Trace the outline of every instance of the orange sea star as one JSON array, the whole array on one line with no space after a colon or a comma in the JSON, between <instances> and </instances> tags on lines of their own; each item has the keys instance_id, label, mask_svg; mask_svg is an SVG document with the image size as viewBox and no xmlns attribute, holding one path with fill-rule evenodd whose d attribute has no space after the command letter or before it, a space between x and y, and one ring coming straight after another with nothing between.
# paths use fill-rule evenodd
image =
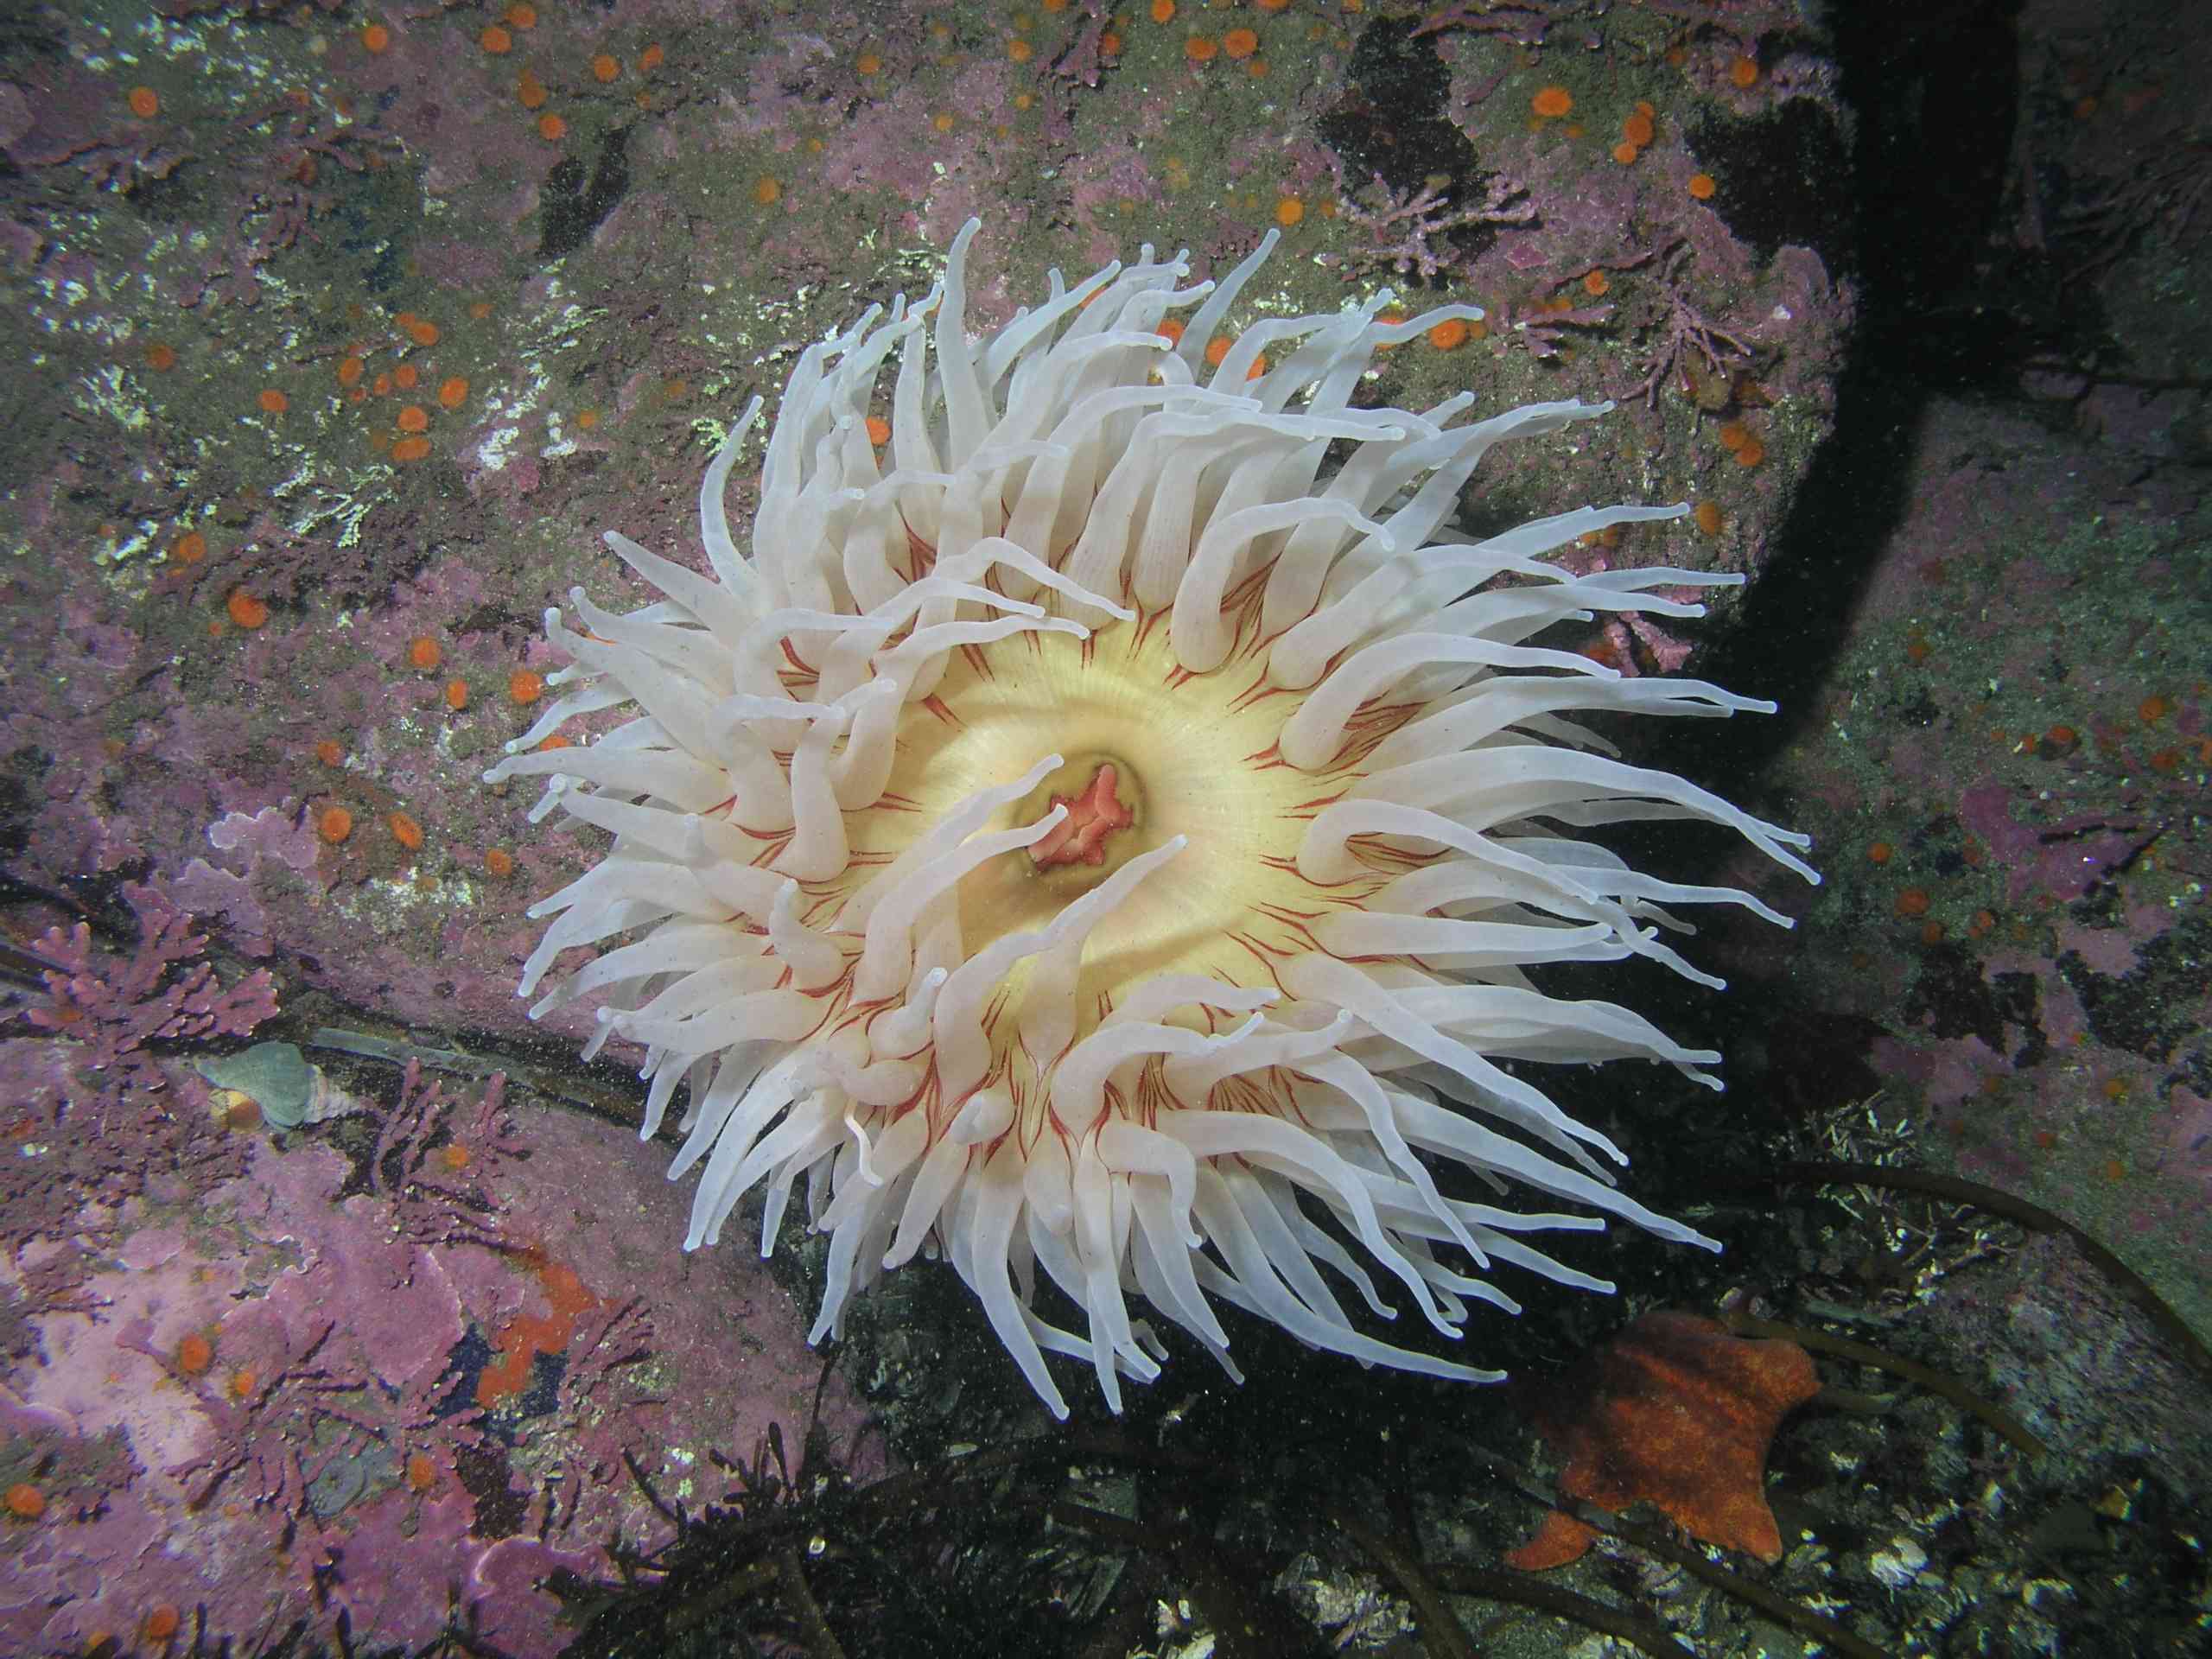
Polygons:
<instances>
[{"instance_id":1,"label":"orange sea star","mask_svg":"<svg viewBox=\"0 0 2212 1659\"><path fill-rule=\"evenodd\" d=\"M1791 1341L1739 1339L1714 1321L1681 1313L1655 1312L1638 1319L1596 1356L1593 1371L1579 1387L1570 1386L1560 1408L1540 1410L1536 1425L1566 1461L1558 1484L1564 1494L1615 1510L1648 1500L1699 1541L1776 1561L1783 1553L1779 1529L1763 1493L1766 1453L1783 1417L1820 1390L1811 1356ZM1510 1565L1531 1572L1579 1560L1597 1534L1580 1520L1554 1510L1530 1540L1507 1555Z\"/></svg>"}]
</instances>

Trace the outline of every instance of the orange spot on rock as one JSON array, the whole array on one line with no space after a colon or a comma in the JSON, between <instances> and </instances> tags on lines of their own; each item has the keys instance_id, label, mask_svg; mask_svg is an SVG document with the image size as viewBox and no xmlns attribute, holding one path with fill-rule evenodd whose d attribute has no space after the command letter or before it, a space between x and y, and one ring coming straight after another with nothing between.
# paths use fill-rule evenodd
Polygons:
<instances>
[{"instance_id":1,"label":"orange spot on rock","mask_svg":"<svg viewBox=\"0 0 2212 1659\"><path fill-rule=\"evenodd\" d=\"M1783 1553L1779 1529L1763 1491L1766 1456L1783 1417L1819 1392L1820 1380L1809 1354L1787 1340L1738 1338L1714 1321L1688 1313L1656 1311L1637 1320L1596 1355L1580 1378L1569 1377L1564 1399L1537 1409L1537 1427L1566 1459L1559 1484L1561 1492L1613 1510L1648 1500L1699 1541L1776 1562ZM1584 1554L1596 1533L1577 1519L1556 1511L1548 1516L1536 1535L1506 1557L1516 1569L1535 1571L1571 1562Z\"/></svg>"},{"instance_id":2,"label":"orange spot on rock","mask_svg":"<svg viewBox=\"0 0 2212 1659\"><path fill-rule=\"evenodd\" d=\"M4 1498L5 1508L10 1516L20 1521L35 1521L43 1516L47 1507L47 1499L40 1489L28 1482L20 1482L8 1488Z\"/></svg>"},{"instance_id":3,"label":"orange spot on rock","mask_svg":"<svg viewBox=\"0 0 2212 1659\"><path fill-rule=\"evenodd\" d=\"M490 1407L520 1392L527 1385L536 1355L562 1352L572 1337L577 1317L598 1306L598 1300L586 1288L573 1270L547 1258L540 1249L531 1249L521 1258L533 1270L545 1294L548 1311L542 1314L519 1314L497 1335L498 1356L480 1372L475 1395L480 1405Z\"/></svg>"}]
</instances>

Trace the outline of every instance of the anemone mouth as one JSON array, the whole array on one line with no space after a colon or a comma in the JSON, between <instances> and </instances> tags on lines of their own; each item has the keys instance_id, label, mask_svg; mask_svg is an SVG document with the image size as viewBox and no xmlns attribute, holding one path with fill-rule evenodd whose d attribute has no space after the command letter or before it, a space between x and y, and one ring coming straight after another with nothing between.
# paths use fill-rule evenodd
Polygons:
<instances>
[{"instance_id":1,"label":"anemone mouth","mask_svg":"<svg viewBox=\"0 0 2212 1659\"><path fill-rule=\"evenodd\" d=\"M1289 694L1268 687L1259 655L1244 648L1212 670L1193 674L1177 663L1159 612L1109 621L1086 637L1029 633L959 652L931 698L906 709L887 795L852 827L856 868L885 865L911 842L916 824L938 822L976 792L1012 784L1047 756L1061 760L1039 784L994 811L983 829L1000 832L1037 823L1060 802L1090 824L1102 778L1110 773L1110 802L1129 823L1069 841L1066 857L1040 864L1051 838L1021 855L993 859L963 876L957 889L962 938L971 954L1011 935L1036 931L1138 857L1181 836L1188 847L1131 891L1090 933L1074 998L1082 1036L1142 980L1163 974L1204 975L1239 988L1273 988L1270 968L1308 913L1351 904L1379 881L1357 879L1323 890L1298 874L1295 859L1306 826L1359 774L1341 765L1307 773L1285 763L1276 748ZM1218 1023L1201 1008L1173 1015L1201 1030ZM1095 842L1096 859L1079 854L1084 840Z\"/></svg>"},{"instance_id":2,"label":"anemone mouth","mask_svg":"<svg viewBox=\"0 0 2212 1659\"><path fill-rule=\"evenodd\" d=\"M600 863L531 912L552 918L520 978L537 1018L582 999L598 1004L588 1052L615 1036L644 1048L648 1136L681 1087L690 1098L671 1179L699 1168L686 1248L715 1243L747 1191L765 1185L764 1253L803 1174L810 1220L833 1240L817 1338L836 1331L850 1294L927 1248L951 1261L1039 1398L1065 1414L1046 1351L1087 1359L1114 1408L1122 1377L1154 1378L1166 1350L1127 1303L1137 1296L1236 1371L1217 1300L1354 1358L1471 1381L1500 1375L1370 1335L1323 1277L1389 1317L1355 1249L1396 1279L1440 1335L1458 1338L1474 1303L1517 1307L1480 1273L1500 1262L1571 1286L1611 1288L1520 1241L1618 1217L1667 1239L1718 1247L1616 1189L1617 1147L1563 1111L1526 1073L1545 1065L1641 1058L1713 1086L1713 1052L1684 1047L1624 1007L1545 995L1529 965L1643 956L1716 987L1663 941L1675 904L1728 903L1787 921L1746 891L1677 885L1636 871L1575 832L1619 820L1685 817L1724 826L1810 880L1797 836L1669 774L1629 766L1570 717L1584 710L1711 717L1772 707L1701 683L1633 680L1538 639L1552 625L1625 609L1696 616L1690 590L1734 580L1662 568L1569 576L1543 556L1592 530L1681 517L1687 507L1583 507L1477 542L1445 528L1459 492L1496 443L1558 431L1609 406L1548 403L1460 424L1465 396L1422 411L1352 405L1370 354L1473 308L1383 323L1388 293L1340 314L1257 324L1202 383L1200 349L1274 239L1215 285L1178 290L1183 261L1109 267L976 340L964 332L969 223L925 305L877 312L802 355L769 438L750 557L730 537L721 492L753 407L707 470L700 509L709 576L611 535L608 545L666 598L623 616L571 594L580 630L548 613L563 695L486 778L547 777L542 802L614 836ZM1432 1160L1598 1213L1518 1212L1444 1194ZM628 717L585 746L536 747L571 720L613 709ZM864 416L895 353L889 452L877 455ZM1037 1311L1048 1280L1084 1316L1079 1333ZM1181 346L1159 332L1167 311L1189 306Z\"/></svg>"}]
</instances>

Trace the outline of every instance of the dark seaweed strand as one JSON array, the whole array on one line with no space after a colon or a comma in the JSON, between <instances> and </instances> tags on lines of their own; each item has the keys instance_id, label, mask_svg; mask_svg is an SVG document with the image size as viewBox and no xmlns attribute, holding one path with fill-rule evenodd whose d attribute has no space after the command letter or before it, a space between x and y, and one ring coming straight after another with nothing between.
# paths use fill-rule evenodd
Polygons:
<instances>
[{"instance_id":1,"label":"dark seaweed strand","mask_svg":"<svg viewBox=\"0 0 2212 1659\"><path fill-rule=\"evenodd\" d=\"M1726 1310L1719 1315L1719 1321L1738 1335L1785 1339L1812 1350L1884 1370L1937 1394L1979 1418L2028 1455L2040 1456L2048 1451L2047 1445L2012 1415L1948 1375L1866 1344L1788 1324Z\"/></svg>"},{"instance_id":2,"label":"dark seaweed strand","mask_svg":"<svg viewBox=\"0 0 2212 1659\"><path fill-rule=\"evenodd\" d=\"M1861 1185L1914 1192L1978 1208L2040 1232L2063 1234L2180 1350L2208 1379L2212 1379L2212 1351L2151 1286L2107 1247L2060 1216L2014 1194L1963 1178L1927 1171L1848 1162L1805 1162L1782 1165L1760 1178L1777 1185Z\"/></svg>"}]
</instances>

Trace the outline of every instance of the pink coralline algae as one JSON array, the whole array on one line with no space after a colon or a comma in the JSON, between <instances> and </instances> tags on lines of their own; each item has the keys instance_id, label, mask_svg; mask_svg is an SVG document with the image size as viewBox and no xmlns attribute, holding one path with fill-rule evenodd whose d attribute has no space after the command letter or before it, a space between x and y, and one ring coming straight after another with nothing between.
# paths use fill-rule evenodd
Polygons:
<instances>
[{"instance_id":1,"label":"pink coralline algae","mask_svg":"<svg viewBox=\"0 0 2212 1659\"><path fill-rule=\"evenodd\" d=\"M650 1548L670 1534L640 1485L678 1486L717 1449L742 1456L777 1423L800 1435L823 1378L786 1298L757 1264L725 1262L704 1287L662 1243L678 1204L652 1151L620 1129L559 1112L519 1125L499 1079L456 1090L410 1066L378 1122L283 1137L215 1127L188 1066L148 1061L224 1154L64 1221L94 1235L98 1253L30 1238L0 1260L0 1299L12 1337L0 1370L0 1485L34 1476L47 1507L36 1522L0 1528L0 1653L79 1648L165 1602L192 1611L186 1634L214 1641L302 1622L325 1637L342 1622L357 1649L417 1649L455 1628L516 1659L556 1653L569 1637L550 1580L613 1579L612 1547ZM821 1389L821 1423L842 1450L854 1446L860 1414L835 1383ZM20 1037L0 1046L6 1076L36 1082L30 1059L60 1057L52 1040ZM127 1122L115 1146L145 1157L154 1132ZM594 1205L579 1215L575 1173L591 1169Z\"/></svg>"},{"instance_id":2,"label":"pink coralline algae","mask_svg":"<svg viewBox=\"0 0 2212 1659\"><path fill-rule=\"evenodd\" d=\"M224 298L234 303L255 304L260 295L259 269L281 251L295 245L315 221L332 214L336 197L329 190L315 188L321 164L327 162L358 174L397 153L395 143L380 135L365 135L352 123L330 113L315 113L304 103L285 99L240 123L270 139L259 159L254 188L239 207L225 245L204 267L205 280ZM205 289L187 301L195 304L207 292Z\"/></svg>"},{"instance_id":3,"label":"pink coralline algae","mask_svg":"<svg viewBox=\"0 0 2212 1659\"><path fill-rule=\"evenodd\" d=\"M1642 379L1624 396L1624 400L1641 397L1651 406L1672 376L1687 393L1695 396L1707 375L1718 376L1724 385L1731 376L1750 369L1754 361L1753 349L1742 337L1714 322L1701 310L1685 282L1684 270L1690 257L1688 243L1679 242L1645 257L1656 257L1661 311L1654 330L1657 340Z\"/></svg>"},{"instance_id":4,"label":"pink coralline algae","mask_svg":"<svg viewBox=\"0 0 2212 1659\"><path fill-rule=\"evenodd\" d=\"M1573 0L1455 0L1452 3L1426 14L1414 32L1416 36L1463 31L1495 35L1525 48L1542 47L1548 31L1582 8Z\"/></svg>"},{"instance_id":5,"label":"pink coralline algae","mask_svg":"<svg viewBox=\"0 0 2212 1659\"><path fill-rule=\"evenodd\" d=\"M49 55L26 54L10 67L11 82L0 95L0 149L15 165L27 171L68 164L100 188L127 193L147 182L166 179L193 157L194 151L183 130L168 120L121 119L112 83L75 62Z\"/></svg>"},{"instance_id":6,"label":"pink coralline algae","mask_svg":"<svg viewBox=\"0 0 2212 1659\"><path fill-rule=\"evenodd\" d=\"M1386 269L1423 283L1433 283L1462 265L1464 255L1448 244L1437 245L1438 239L1482 226L1526 225L1538 218L1538 209L1523 187L1498 176L1486 181L1478 199L1454 200L1448 192L1430 182L1417 190L1395 190L1378 172L1367 188L1346 192L1341 211L1345 221L1365 232L1368 243L1340 257L1346 279Z\"/></svg>"},{"instance_id":7,"label":"pink coralline algae","mask_svg":"<svg viewBox=\"0 0 2212 1659\"><path fill-rule=\"evenodd\" d=\"M2044 811L2026 791L1983 783L1962 791L1959 802L1960 821L1979 836L2006 877L2006 902L2018 906L2039 893L2058 900L2072 901L2126 865L2144 842L2144 825L2139 819L2090 811L2061 817Z\"/></svg>"},{"instance_id":8,"label":"pink coralline algae","mask_svg":"<svg viewBox=\"0 0 2212 1659\"><path fill-rule=\"evenodd\" d=\"M43 1296L67 1297L79 1249L108 1236L117 1205L140 1195L176 1196L195 1181L218 1179L236 1167L237 1147L207 1116L196 1081L173 1090L155 1046L247 1035L276 1011L271 979L261 969L226 985L202 955L207 942L160 885L126 884L124 893L137 914L141 935L135 951L110 957L95 948L88 925L51 929L34 943L13 948L44 980L44 994L22 995L12 1030L0 1043L0 1088L16 1154L0 1159L0 1241L20 1247L37 1242Z\"/></svg>"},{"instance_id":9,"label":"pink coralline algae","mask_svg":"<svg viewBox=\"0 0 2212 1659\"><path fill-rule=\"evenodd\" d=\"M72 1068L104 1092L136 1089L157 1093L166 1083L146 1048L148 1043L246 1035L276 1012L272 981L267 970L255 970L233 985L225 986L202 956L207 940L160 887L126 884L124 892L140 923L139 949L127 962L103 968L95 961L89 925L79 921L69 933L50 929L27 953L41 964L48 999L25 1010L22 1018L32 1026L73 1040Z\"/></svg>"}]
</instances>

